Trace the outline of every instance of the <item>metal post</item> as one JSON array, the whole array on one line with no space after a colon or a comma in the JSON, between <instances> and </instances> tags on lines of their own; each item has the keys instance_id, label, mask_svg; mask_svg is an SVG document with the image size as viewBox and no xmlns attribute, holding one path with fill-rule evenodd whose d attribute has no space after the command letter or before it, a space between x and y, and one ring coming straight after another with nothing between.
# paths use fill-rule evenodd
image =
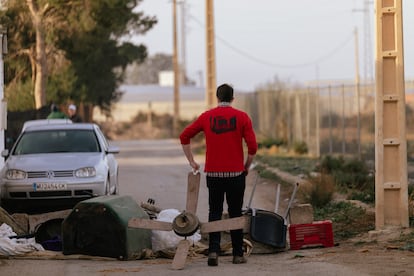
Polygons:
<instances>
[{"instance_id":1,"label":"metal post","mask_svg":"<svg viewBox=\"0 0 414 276\"><path fill-rule=\"evenodd\" d=\"M331 85L328 86L329 98L329 115L328 119L329 127L329 154L332 155L333 151L333 142L332 125L332 97L331 93L332 93L331 89Z\"/></svg>"},{"instance_id":2,"label":"metal post","mask_svg":"<svg viewBox=\"0 0 414 276\"><path fill-rule=\"evenodd\" d=\"M7 107L6 103L4 99L4 65L3 54L7 54L7 30L0 24L0 153L6 148L4 143L5 139L5 130L7 127ZM4 158L0 156L0 168L4 166Z\"/></svg>"},{"instance_id":3,"label":"metal post","mask_svg":"<svg viewBox=\"0 0 414 276\"><path fill-rule=\"evenodd\" d=\"M320 158L320 122L319 103L320 92L319 83L319 70L317 65L316 68L316 78L317 82L316 93L316 106L315 119L316 127L315 125L316 131L316 157Z\"/></svg>"},{"instance_id":4,"label":"metal post","mask_svg":"<svg viewBox=\"0 0 414 276\"><path fill-rule=\"evenodd\" d=\"M319 104L320 106L319 99L320 96L319 85L316 89L316 104L315 121L316 127L315 125L316 132L315 136L316 146L316 157L318 157L319 158L321 154L320 151L320 117Z\"/></svg>"},{"instance_id":5,"label":"metal post","mask_svg":"<svg viewBox=\"0 0 414 276\"><path fill-rule=\"evenodd\" d=\"M310 122L311 118L310 117L310 96L311 90L308 86L306 94L306 142L309 148L310 144Z\"/></svg>"},{"instance_id":6,"label":"metal post","mask_svg":"<svg viewBox=\"0 0 414 276\"><path fill-rule=\"evenodd\" d=\"M360 136L361 138L360 115L360 84L359 67L359 63L358 32L356 27L354 31L355 39L355 67L356 65L355 72L356 72L355 79L356 93L355 97L356 97L357 118L357 134L358 154L358 158L360 161L361 157L361 141Z\"/></svg>"}]
</instances>

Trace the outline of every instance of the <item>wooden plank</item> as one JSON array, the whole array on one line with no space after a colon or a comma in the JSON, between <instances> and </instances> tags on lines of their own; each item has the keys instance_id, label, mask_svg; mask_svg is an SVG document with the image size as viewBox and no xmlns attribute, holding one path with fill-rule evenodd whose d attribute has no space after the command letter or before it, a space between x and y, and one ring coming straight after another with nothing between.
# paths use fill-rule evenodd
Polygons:
<instances>
[{"instance_id":1,"label":"wooden plank","mask_svg":"<svg viewBox=\"0 0 414 276\"><path fill-rule=\"evenodd\" d=\"M14 232L18 235L22 235L27 234L27 232L7 211L0 207L0 225L3 223L5 223L11 227Z\"/></svg>"},{"instance_id":2,"label":"wooden plank","mask_svg":"<svg viewBox=\"0 0 414 276\"><path fill-rule=\"evenodd\" d=\"M149 229L154 230L171 231L172 229L172 224L169 222L160 221L147 219L141 218L131 218L128 222L128 227L134 228Z\"/></svg>"},{"instance_id":3,"label":"wooden plank","mask_svg":"<svg viewBox=\"0 0 414 276\"><path fill-rule=\"evenodd\" d=\"M198 201L200 184L200 173L198 172L194 173L189 171L188 176L187 193L186 210L194 214L196 213Z\"/></svg>"},{"instance_id":4,"label":"wooden plank","mask_svg":"<svg viewBox=\"0 0 414 276\"><path fill-rule=\"evenodd\" d=\"M200 230L201 233L219 232L239 229L243 229L245 233L249 232L250 228L250 217L248 216L242 216L240 217L234 218L215 221L205 223L201 223Z\"/></svg>"},{"instance_id":5,"label":"wooden plank","mask_svg":"<svg viewBox=\"0 0 414 276\"><path fill-rule=\"evenodd\" d=\"M112 261L117 260L116 258L106 257L95 256L79 254L64 255L61 251L54 251L46 250L44 251L35 251L24 254L11 256L0 256L0 259L14 259L37 260L86 260L107 261Z\"/></svg>"},{"instance_id":6,"label":"wooden plank","mask_svg":"<svg viewBox=\"0 0 414 276\"><path fill-rule=\"evenodd\" d=\"M189 249L190 243L188 240L184 239L179 242L172 264L172 269L176 270L180 270L184 268L188 253Z\"/></svg>"}]
</instances>

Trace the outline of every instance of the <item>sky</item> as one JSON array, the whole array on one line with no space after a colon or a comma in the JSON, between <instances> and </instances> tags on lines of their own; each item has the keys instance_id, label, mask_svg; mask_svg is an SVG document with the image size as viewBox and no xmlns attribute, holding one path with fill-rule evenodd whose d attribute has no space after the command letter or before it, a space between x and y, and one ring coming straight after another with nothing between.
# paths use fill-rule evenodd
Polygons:
<instances>
[{"instance_id":1,"label":"sky","mask_svg":"<svg viewBox=\"0 0 414 276\"><path fill-rule=\"evenodd\" d=\"M375 36L375 25L374 0L215 0L214 5L214 16L217 84L226 83L233 85L235 89L248 92L277 79L284 82L305 84L311 82L329 80L351 81L355 80L356 64L356 49L358 48L359 69L361 81L375 76L374 56ZM186 0L185 35L181 35L181 9L178 5L178 20L179 60L185 64L188 77L196 82L198 86L204 86L206 77L205 0ZM129 38L132 42L146 44L150 56L158 53L173 54L172 0L143 0L136 9L146 14L157 16L158 24L146 34ZM403 0L403 8L405 71L406 79L414 79L414 0ZM355 29L358 34L358 47L355 46ZM185 59L181 49L185 40Z\"/></svg>"}]
</instances>

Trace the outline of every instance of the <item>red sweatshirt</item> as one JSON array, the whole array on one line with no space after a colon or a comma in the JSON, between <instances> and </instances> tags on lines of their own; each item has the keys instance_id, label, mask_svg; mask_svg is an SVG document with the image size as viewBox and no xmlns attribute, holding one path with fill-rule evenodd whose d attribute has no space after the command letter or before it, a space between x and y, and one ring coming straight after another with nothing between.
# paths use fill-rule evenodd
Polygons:
<instances>
[{"instance_id":1,"label":"red sweatshirt","mask_svg":"<svg viewBox=\"0 0 414 276\"><path fill-rule=\"evenodd\" d=\"M201 114L195 121L184 129L180 136L181 144L186 145L190 143L190 139L203 130L206 140L206 149L205 172L242 172L244 169L243 138L248 148L248 154L254 155L257 150L257 146L255 134L253 130L251 120L247 114L230 106L223 106L214 108Z\"/></svg>"}]
</instances>

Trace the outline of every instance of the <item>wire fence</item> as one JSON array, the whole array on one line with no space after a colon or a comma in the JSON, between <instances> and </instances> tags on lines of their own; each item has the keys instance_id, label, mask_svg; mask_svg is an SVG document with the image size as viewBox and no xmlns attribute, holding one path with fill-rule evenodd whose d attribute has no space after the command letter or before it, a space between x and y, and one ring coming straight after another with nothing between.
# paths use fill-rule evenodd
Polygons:
<instances>
[{"instance_id":1,"label":"wire fence","mask_svg":"<svg viewBox=\"0 0 414 276\"><path fill-rule=\"evenodd\" d=\"M251 117L259 139L271 139L282 141L289 149L298 143L306 143L310 156L333 155L339 154L361 158L365 160L374 160L375 132L375 88L374 84L362 85L337 84L314 87L300 88L270 88L260 89L253 93L238 95L235 106L247 112ZM409 80L406 84L407 128L408 151L410 155L411 149L410 145L414 138L414 116L410 104L414 104L411 99L414 94L414 82Z\"/></svg>"}]
</instances>

